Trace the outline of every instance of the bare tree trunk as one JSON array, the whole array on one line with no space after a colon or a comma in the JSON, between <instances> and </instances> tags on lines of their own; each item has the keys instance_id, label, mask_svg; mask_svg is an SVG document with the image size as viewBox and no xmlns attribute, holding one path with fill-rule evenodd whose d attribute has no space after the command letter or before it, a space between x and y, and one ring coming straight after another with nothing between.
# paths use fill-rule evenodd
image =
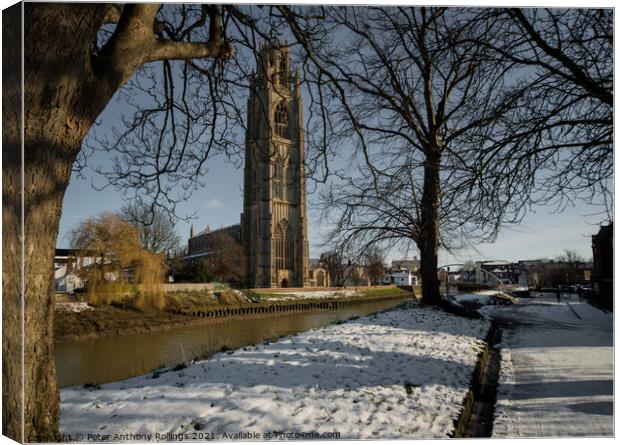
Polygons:
<instances>
[{"instance_id":1,"label":"bare tree trunk","mask_svg":"<svg viewBox=\"0 0 620 445\"><path fill-rule=\"evenodd\" d=\"M21 146L20 142L21 122L21 65L21 4L17 4L3 11L3 46L2 65L3 77L2 110L3 191L2 272L2 305L2 348L3 352L2 373L2 400L3 404L2 417L2 434L20 442L24 441L21 434L21 416L22 410L21 397L22 389L21 380L22 370L21 353L22 349L20 268L21 264Z\"/></svg>"},{"instance_id":2,"label":"bare tree trunk","mask_svg":"<svg viewBox=\"0 0 620 445\"><path fill-rule=\"evenodd\" d=\"M424 183L421 207L421 225L420 238L417 242L421 257L420 269L422 282L422 302L427 304L440 305L441 301L439 289L439 280L437 275L439 240L438 215L440 192L440 163L441 155L432 151L427 157L424 167Z\"/></svg>"},{"instance_id":3,"label":"bare tree trunk","mask_svg":"<svg viewBox=\"0 0 620 445\"><path fill-rule=\"evenodd\" d=\"M24 221L20 221L21 167L20 120L11 119L11 125L3 136L4 165L3 180L4 203L3 208L3 331L4 366L3 373L3 433L19 441L35 442L59 440L59 402L53 354L53 260L64 194L69 181L73 162L92 123L114 92L108 84L101 83L94 89L95 79L91 69L91 45L101 21L102 8L97 5L60 4L46 5L27 3L24 8L24 113ZM23 289L25 330L21 331L21 275L19 267L21 223L24 231L24 285ZM19 75L3 82L3 92L21 80ZM24 437L21 433L22 397L21 374L23 370ZM22 20L19 16L8 25L19 28ZM22 333L24 337L24 367L21 369ZM18 111L22 104L16 102Z\"/></svg>"},{"instance_id":4,"label":"bare tree trunk","mask_svg":"<svg viewBox=\"0 0 620 445\"><path fill-rule=\"evenodd\" d=\"M24 172L24 311L25 316L24 345L24 424L26 441L51 441L58 440L59 403L53 353L53 325L54 305L53 260L64 195L71 173L71 163L79 151L80 143L59 140L51 135L26 133L24 149L25 157Z\"/></svg>"},{"instance_id":5,"label":"bare tree trunk","mask_svg":"<svg viewBox=\"0 0 620 445\"><path fill-rule=\"evenodd\" d=\"M14 10L12 20L5 20L5 33L11 37L3 47L5 76L3 85L4 103L11 105L3 113L9 123L3 134L4 169L3 238L3 353L3 412L4 434L17 440L29 442L58 440L59 401L53 357L53 260L64 194L71 175L72 166L85 136L114 93L142 64L156 60L230 57L231 49L220 34L221 26L220 8L210 8L209 42L191 42L159 40L153 30L159 4L127 4L120 13L116 7L104 4L52 3L27 3L23 5L24 41L24 163L21 162L21 92L14 86L21 85L20 45L9 46L12 40L21 41L21 6ZM105 19L118 22L113 34L97 55L93 54L97 34ZM21 196L24 203L24 217L21 221ZM20 257L24 263L23 277L20 270ZM26 324L23 333L21 327L22 316ZM23 191L21 177L22 166L24 170ZM20 430L22 419L24 428L23 437ZM25 308L21 312L22 295Z\"/></svg>"}]
</instances>

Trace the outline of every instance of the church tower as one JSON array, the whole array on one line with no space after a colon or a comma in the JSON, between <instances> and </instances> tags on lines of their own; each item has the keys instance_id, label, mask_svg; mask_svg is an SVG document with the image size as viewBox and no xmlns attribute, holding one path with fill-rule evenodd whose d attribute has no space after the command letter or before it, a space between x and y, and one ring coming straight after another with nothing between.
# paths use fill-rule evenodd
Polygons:
<instances>
[{"instance_id":1,"label":"church tower","mask_svg":"<svg viewBox=\"0 0 620 445\"><path fill-rule=\"evenodd\" d=\"M300 90L299 73L292 74L288 46L276 43L274 47L263 43L260 48L256 71L252 81L248 101L248 126L246 134L244 181L244 212L242 216L242 237L247 259L248 285L256 287L302 287L308 285L309 269L307 231L304 156L304 133L302 127L302 102Z\"/></svg>"}]
</instances>

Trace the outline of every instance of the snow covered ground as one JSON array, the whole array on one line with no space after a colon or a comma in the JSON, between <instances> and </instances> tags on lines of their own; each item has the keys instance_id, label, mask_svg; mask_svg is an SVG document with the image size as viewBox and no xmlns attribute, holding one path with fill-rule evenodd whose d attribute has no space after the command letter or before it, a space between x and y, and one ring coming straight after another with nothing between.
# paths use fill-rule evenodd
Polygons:
<instances>
[{"instance_id":1,"label":"snow covered ground","mask_svg":"<svg viewBox=\"0 0 620 445\"><path fill-rule=\"evenodd\" d=\"M476 293L469 293L450 296L450 299L457 304L464 307L469 306L477 309L484 306L507 305L518 302L518 299L497 291L481 291Z\"/></svg>"},{"instance_id":2,"label":"snow covered ground","mask_svg":"<svg viewBox=\"0 0 620 445\"><path fill-rule=\"evenodd\" d=\"M460 411L489 322L459 317L411 302L405 307L363 318L310 331L269 344L263 344L216 355L207 360L188 364L185 368L138 377L93 388L74 387L61 390L61 432L83 440L174 440L180 437L188 439L266 438L268 433L317 433L333 439L334 431L343 439L414 438L439 438L449 436Z\"/></svg>"},{"instance_id":3,"label":"snow covered ground","mask_svg":"<svg viewBox=\"0 0 620 445\"><path fill-rule=\"evenodd\" d=\"M613 436L613 316L565 294L560 302L553 296L519 300L521 304L508 307L494 308L493 316L503 324L500 379L493 431L493 437L540 437Z\"/></svg>"},{"instance_id":4,"label":"snow covered ground","mask_svg":"<svg viewBox=\"0 0 620 445\"><path fill-rule=\"evenodd\" d=\"M62 311L69 312L81 312L87 310L94 310L87 302L60 302L55 304L56 308Z\"/></svg>"}]
</instances>

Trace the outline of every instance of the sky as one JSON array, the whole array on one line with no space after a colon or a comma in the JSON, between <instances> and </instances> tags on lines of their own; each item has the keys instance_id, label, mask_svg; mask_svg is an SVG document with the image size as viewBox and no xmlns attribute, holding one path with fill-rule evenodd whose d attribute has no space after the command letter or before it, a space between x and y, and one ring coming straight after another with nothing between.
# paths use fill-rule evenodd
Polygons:
<instances>
[{"instance_id":1,"label":"sky","mask_svg":"<svg viewBox=\"0 0 620 445\"><path fill-rule=\"evenodd\" d=\"M516 228L502 230L496 243L479 245L476 252L472 250L459 252L454 255L444 252L440 253L440 264L463 263L468 260L504 260L513 261L557 256L565 249L573 249L586 258L592 258L591 235L597 232L600 216L588 216L596 210L588 205L580 204L561 213L552 213L548 209L538 208L527 215L521 225ZM176 224L176 230L185 244L188 240L191 224L197 233L208 225L211 229L239 223L243 205L243 169L222 158L215 158L210 161L209 170L204 177L204 187L194 192L190 200L179 205L180 213L190 214L195 212L197 218L190 223L182 221ZM121 193L110 189L98 191L91 186L91 180L101 184L101 179L91 175L84 179L73 177L65 195L57 247L68 247L70 243L69 231L84 219L102 212L119 210L126 202ZM312 204L317 195L308 194L308 229L311 258L320 256L325 228L320 224L318 212ZM402 255L396 252L389 255L389 260ZM409 257L418 256L418 252L409 252Z\"/></svg>"},{"instance_id":2,"label":"sky","mask_svg":"<svg viewBox=\"0 0 620 445\"><path fill-rule=\"evenodd\" d=\"M541 258L553 258L567 249L575 250L585 258L592 258L591 235L598 231L598 224L604 218L600 215L593 215L600 210L580 202L560 213L555 213L553 209L533 208L518 227L501 231L496 242L477 246L477 250L468 250L452 253L440 252L439 265L463 263L469 260L505 260L512 261ZM212 229L239 223L243 205L243 158L235 158L236 164L222 157L215 157L207 162L207 171L201 179L205 186L194 192L189 200L178 205L178 214L197 214L192 222L179 221L175 228L186 246L191 224L197 233L208 226ZM117 211L126 203L126 199L121 192L110 187L98 192L91 184L103 185L106 181L87 168L83 173L85 178L73 176L65 195L57 247L68 247L70 243L69 233L80 221L104 211ZM308 230L310 245L310 256L316 259L325 248L321 247L326 229L319 219L319 213L313 203L316 199L316 192L308 194ZM109 132L123 109L123 101L113 99L98 121L103 123L97 130L104 133ZM110 164L109 153L98 152L88 161L90 166ZM398 252L388 253L388 260L405 255L409 257L420 256L416 251L405 254Z\"/></svg>"}]
</instances>

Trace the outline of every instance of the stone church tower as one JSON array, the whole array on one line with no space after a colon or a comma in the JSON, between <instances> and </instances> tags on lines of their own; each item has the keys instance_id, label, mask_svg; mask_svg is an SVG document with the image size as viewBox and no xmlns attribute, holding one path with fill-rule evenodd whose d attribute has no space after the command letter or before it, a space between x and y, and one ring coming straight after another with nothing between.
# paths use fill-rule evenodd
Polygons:
<instances>
[{"instance_id":1,"label":"stone church tower","mask_svg":"<svg viewBox=\"0 0 620 445\"><path fill-rule=\"evenodd\" d=\"M288 48L277 45L273 47L261 44L256 71L251 86L248 102L248 126L246 137L244 180L244 210L242 216L242 239L247 257L248 285L256 287L302 287L308 285L309 269L306 210L304 155L304 133L302 127L302 103L298 73L292 73Z\"/></svg>"}]
</instances>

